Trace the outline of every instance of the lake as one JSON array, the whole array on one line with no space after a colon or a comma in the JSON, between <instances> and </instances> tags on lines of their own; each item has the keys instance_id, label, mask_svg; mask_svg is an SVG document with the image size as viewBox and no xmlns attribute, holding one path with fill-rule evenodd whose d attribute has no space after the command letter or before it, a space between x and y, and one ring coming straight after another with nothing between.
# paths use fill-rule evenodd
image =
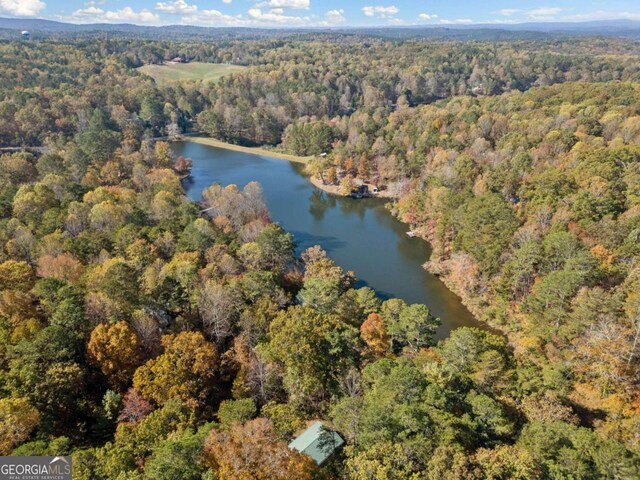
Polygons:
<instances>
[{"instance_id":1,"label":"lake","mask_svg":"<svg viewBox=\"0 0 640 480\"><path fill-rule=\"evenodd\" d=\"M343 269L354 271L359 281L358 286L369 286L383 298L398 297L409 303L425 303L442 322L437 334L438 339L445 338L452 329L462 326L482 326L451 291L439 279L422 268L430 254L430 246L424 240L407 236L408 227L389 213L382 199L355 199L333 196L314 187L303 173L304 166L283 160L188 142L172 143L174 153L191 159L193 163L191 178L184 183L188 196L194 200L200 200L202 191L214 183L235 184L242 189L249 181L257 181L262 185L272 220L294 235L299 252L313 245L320 245Z\"/></svg>"}]
</instances>

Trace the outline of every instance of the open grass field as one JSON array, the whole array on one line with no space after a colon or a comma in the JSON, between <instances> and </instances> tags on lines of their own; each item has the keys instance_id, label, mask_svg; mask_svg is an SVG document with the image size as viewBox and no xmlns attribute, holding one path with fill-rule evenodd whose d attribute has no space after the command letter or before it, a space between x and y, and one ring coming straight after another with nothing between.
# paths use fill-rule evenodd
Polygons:
<instances>
[{"instance_id":1,"label":"open grass field","mask_svg":"<svg viewBox=\"0 0 640 480\"><path fill-rule=\"evenodd\" d=\"M192 63L180 64L146 65L139 68L139 71L152 77L158 82L176 81L185 80L199 80L217 82L222 76L241 71L247 67L236 65L205 63L193 62Z\"/></svg>"}]
</instances>

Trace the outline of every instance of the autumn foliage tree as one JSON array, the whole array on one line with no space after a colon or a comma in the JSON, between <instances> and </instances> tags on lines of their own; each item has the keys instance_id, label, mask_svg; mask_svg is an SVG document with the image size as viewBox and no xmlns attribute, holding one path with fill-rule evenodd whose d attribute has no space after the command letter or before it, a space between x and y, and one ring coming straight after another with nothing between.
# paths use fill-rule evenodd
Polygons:
<instances>
[{"instance_id":1,"label":"autumn foliage tree","mask_svg":"<svg viewBox=\"0 0 640 480\"><path fill-rule=\"evenodd\" d=\"M224 432L213 430L206 439L204 456L207 463L217 473L219 480L288 480L292 479L307 480L314 478L315 464L310 457L289 449L285 443L278 440L269 421L263 418L259 418L243 424L235 424L229 432Z\"/></svg>"},{"instance_id":2,"label":"autumn foliage tree","mask_svg":"<svg viewBox=\"0 0 640 480\"><path fill-rule=\"evenodd\" d=\"M99 368L108 380L110 385L115 389L122 390L129 384L134 373L141 361L140 343L136 331L123 320L112 324L101 323L92 330L87 347L87 354L90 362Z\"/></svg>"},{"instance_id":3,"label":"autumn foliage tree","mask_svg":"<svg viewBox=\"0 0 640 480\"><path fill-rule=\"evenodd\" d=\"M56 255L44 255L40 257L37 272L40 277L48 277L66 281L73 284L79 280L84 271L84 265L70 253L63 253Z\"/></svg>"},{"instance_id":4,"label":"autumn foliage tree","mask_svg":"<svg viewBox=\"0 0 640 480\"><path fill-rule=\"evenodd\" d=\"M173 398L179 398L187 404L196 407L205 405L216 386L215 379L218 366L218 357L215 345L207 341L200 332L188 331L173 335L165 335L162 339L164 353L156 358L150 360L135 371L133 382L134 387L143 397L161 405Z\"/></svg>"},{"instance_id":5,"label":"autumn foliage tree","mask_svg":"<svg viewBox=\"0 0 640 480\"><path fill-rule=\"evenodd\" d=\"M360 334L367 347L366 353L370 355L375 359L380 358L386 354L390 350L391 342L381 316L376 313L371 313L363 323L360 328Z\"/></svg>"},{"instance_id":6,"label":"autumn foliage tree","mask_svg":"<svg viewBox=\"0 0 640 480\"><path fill-rule=\"evenodd\" d=\"M640 258L640 46L632 39L550 36L512 41L482 42L385 39L389 31L370 38L364 30L354 36L343 32L261 32L254 40L215 31L196 35L224 35L224 41L200 41L186 31L158 40L83 32L82 37L0 42L0 144L34 151L0 154L0 455L73 454L75 477L86 479L271 479L346 478L357 480L639 479ZM174 157L174 145L150 137L175 134L192 127L229 141L312 155L310 171L347 194L365 179L394 199L389 209L434 246L427 268L441 276L476 316L502 330L506 338L480 329L458 328L436 344L437 321L428 306L378 298L316 246L298 256L293 236L270 222L261 186L252 181L244 187L214 185L205 190L199 203L188 200L180 178L189 174L190 160ZM252 65L217 82L158 83L134 67L177 57L195 61ZM317 417L330 418L348 445L321 469L285 445L295 433ZM468 29L455 37L493 36L492 31Z\"/></svg>"},{"instance_id":7,"label":"autumn foliage tree","mask_svg":"<svg viewBox=\"0 0 640 480\"><path fill-rule=\"evenodd\" d=\"M33 270L29 264L22 261L9 260L0 264L0 316L8 319L16 326L31 318L35 317L36 313L33 307L33 299L30 292L35 283L35 276Z\"/></svg>"},{"instance_id":8,"label":"autumn foliage tree","mask_svg":"<svg viewBox=\"0 0 640 480\"><path fill-rule=\"evenodd\" d=\"M119 422L125 422L135 424L139 422L147 416L153 409L152 405L148 401L141 397L139 393L134 389L130 388L123 397L122 408L119 414L118 419Z\"/></svg>"},{"instance_id":9,"label":"autumn foliage tree","mask_svg":"<svg viewBox=\"0 0 640 480\"><path fill-rule=\"evenodd\" d=\"M0 454L7 455L11 452L12 448L27 439L39 422L40 418L39 412L24 398L0 398Z\"/></svg>"}]
</instances>

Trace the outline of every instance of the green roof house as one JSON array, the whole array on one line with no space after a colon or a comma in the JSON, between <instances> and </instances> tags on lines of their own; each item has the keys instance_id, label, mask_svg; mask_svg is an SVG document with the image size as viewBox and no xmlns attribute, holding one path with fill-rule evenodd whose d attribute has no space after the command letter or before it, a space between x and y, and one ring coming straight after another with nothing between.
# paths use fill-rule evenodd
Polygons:
<instances>
[{"instance_id":1,"label":"green roof house","mask_svg":"<svg viewBox=\"0 0 640 480\"><path fill-rule=\"evenodd\" d=\"M344 442L338 433L330 429L318 420L287 446L311 457L318 465L322 465Z\"/></svg>"}]
</instances>

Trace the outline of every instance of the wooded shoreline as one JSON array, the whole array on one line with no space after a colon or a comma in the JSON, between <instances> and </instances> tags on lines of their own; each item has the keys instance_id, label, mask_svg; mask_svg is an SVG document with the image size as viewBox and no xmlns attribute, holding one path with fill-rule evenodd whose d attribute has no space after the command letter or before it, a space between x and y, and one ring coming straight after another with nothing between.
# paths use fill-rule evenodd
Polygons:
<instances>
[{"instance_id":1,"label":"wooded shoreline","mask_svg":"<svg viewBox=\"0 0 640 480\"><path fill-rule=\"evenodd\" d=\"M302 164L307 164L312 157L306 157L298 156L281 152L275 150L271 150L259 147L248 147L229 143L209 137L199 137L192 137L184 138L184 140L214 147L251 154L254 155L267 156Z\"/></svg>"},{"instance_id":2,"label":"wooded shoreline","mask_svg":"<svg viewBox=\"0 0 640 480\"><path fill-rule=\"evenodd\" d=\"M209 137L197 136L190 136L181 139L181 141L188 141L209 146L261 156L266 156L301 164L307 165L313 157L309 156L304 157L259 147L249 147L237 145L229 143ZM305 171L305 174L310 182L317 188L333 195L347 197L348 195L341 193L339 185L332 185L324 184L321 179L317 178ZM376 198L393 198L388 192L384 191L373 196Z\"/></svg>"}]
</instances>

